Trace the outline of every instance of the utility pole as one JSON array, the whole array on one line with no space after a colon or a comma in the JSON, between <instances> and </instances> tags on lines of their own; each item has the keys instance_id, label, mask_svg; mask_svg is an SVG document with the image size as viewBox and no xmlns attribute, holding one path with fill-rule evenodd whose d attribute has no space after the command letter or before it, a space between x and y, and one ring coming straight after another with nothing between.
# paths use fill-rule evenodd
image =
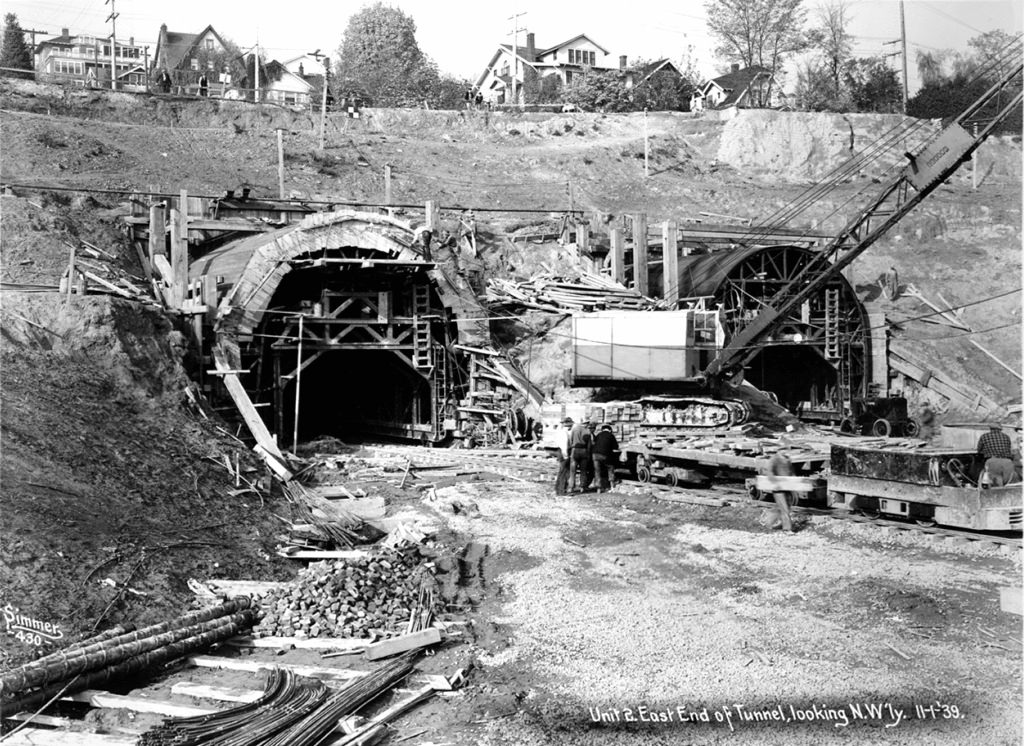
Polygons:
<instances>
[{"instance_id":1,"label":"utility pole","mask_svg":"<svg viewBox=\"0 0 1024 746\"><path fill-rule=\"evenodd\" d=\"M903 93L902 97L903 109L904 116L907 112L908 90L908 75L907 46L904 7L904 0L900 0L899 4L900 16L901 39L902 61L902 83Z\"/></svg>"},{"instance_id":2,"label":"utility pole","mask_svg":"<svg viewBox=\"0 0 1024 746\"><path fill-rule=\"evenodd\" d=\"M36 34L49 34L50 32L44 30L28 29L23 29L23 33L31 34L31 45L33 60L33 66L34 68L34 63L36 44Z\"/></svg>"},{"instance_id":3,"label":"utility pole","mask_svg":"<svg viewBox=\"0 0 1024 746\"><path fill-rule=\"evenodd\" d=\"M321 109L321 116L319 142L319 149L322 153L324 149L327 97L329 81L330 65L330 56L322 55L319 49L308 54L319 61L322 57L324 68L324 75L322 96Z\"/></svg>"},{"instance_id":4,"label":"utility pole","mask_svg":"<svg viewBox=\"0 0 1024 746\"><path fill-rule=\"evenodd\" d=\"M511 82L512 90L512 103L518 105L519 101L518 70L519 72L518 55L518 32L526 29L520 28L518 22L518 18L526 14L526 12L521 12L510 17L507 19L513 21L514 28L512 32L513 38L512 52L513 58L513 74Z\"/></svg>"},{"instance_id":5,"label":"utility pole","mask_svg":"<svg viewBox=\"0 0 1024 746\"><path fill-rule=\"evenodd\" d=\"M260 101L260 74L259 69L260 65L258 37L255 46L254 69L254 77L255 81L254 86L254 102L258 104Z\"/></svg>"},{"instance_id":6,"label":"utility pole","mask_svg":"<svg viewBox=\"0 0 1024 746\"><path fill-rule=\"evenodd\" d=\"M110 39L111 47L111 89L115 91L117 87L116 64L116 18L120 15L116 12L115 5L115 0L105 0L105 4L111 4L111 12L106 20L111 22L112 28Z\"/></svg>"},{"instance_id":7,"label":"utility pole","mask_svg":"<svg viewBox=\"0 0 1024 746\"><path fill-rule=\"evenodd\" d=\"M647 108L645 106L644 111L644 174L645 178L649 177L649 147L648 124Z\"/></svg>"}]
</instances>

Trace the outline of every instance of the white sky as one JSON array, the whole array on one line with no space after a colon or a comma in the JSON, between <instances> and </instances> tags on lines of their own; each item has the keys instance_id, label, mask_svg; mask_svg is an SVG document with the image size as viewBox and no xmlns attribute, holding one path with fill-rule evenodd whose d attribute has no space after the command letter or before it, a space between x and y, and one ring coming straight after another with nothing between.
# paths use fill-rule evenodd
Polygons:
<instances>
[{"instance_id":1,"label":"white sky","mask_svg":"<svg viewBox=\"0 0 1024 746\"><path fill-rule=\"evenodd\" d=\"M692 46L701 72L712 76L728 66L712 57L713 42L706 31L704 3L697 0L632 0L627 3L609 0L554 2L550 0L517 0L507 3L488 3L477 0L392 0L389 4L402 9L416 21L419 47L437 62L443 72L475 79L489 60L497 44L511 42L512 13L522 13L519 26L535 33L538 47L548 47L584 32L608 50L617 62L618 56L679 59L688 46ZM197 32L209 25L244 49L259 41L270 57L282 60L318 49L334 57L350 14L369 3L313 2L292 6L275 1L218 2L187 0L159 3L148 0L113 0L117 9L117 35L154 45L161 22L173 31ZM905 0L911 94L917 87L914 50L965 49L967 39L995 28L1013 33L1022 30L1022 0ZM3 13L16 13L23 28L36 28L56 37L65 26L73 33L109 35L110 0L15 0L3 0ZM849 0L857 57L898 50L898 45L883 46L883 42L899 38L899 0ZM805 6L813 11L819 0L805 0Z\"/></svg>"}]
</instances>

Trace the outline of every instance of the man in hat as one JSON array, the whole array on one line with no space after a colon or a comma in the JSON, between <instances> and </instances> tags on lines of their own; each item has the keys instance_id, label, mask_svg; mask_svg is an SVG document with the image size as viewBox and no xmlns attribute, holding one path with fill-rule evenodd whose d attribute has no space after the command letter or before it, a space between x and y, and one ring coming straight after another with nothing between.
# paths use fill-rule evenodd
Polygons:
<instances>
[{"instance_id":1,"label":"man in hat","mask_svg":"<svg viewBox=\"0 0 1024 746\"><path fill-rule=\"evenodd\" d=\"M984 470L988 475L988 486L1002 486L1013 480L1015 472L1013 458L1012 440L1003 430L1002 425L995 423L991 423L988 431L980 436L976 450L984 464Z\"/></svg>"},{"instance_id":2,"label":"man in hat","mask_svg":"<svg viewBox=\"0 0 1024 746\"><path fill-rule=\"evenodd\" d=\"M569 445L569 434L574 422L571 417L566 417L562 422L562 427L553 429L552 440L556 448L556 455L559 460L559 470L556 478L555 489L555 495L567 495L571 464Z\"/></svg>"}]
</instances>

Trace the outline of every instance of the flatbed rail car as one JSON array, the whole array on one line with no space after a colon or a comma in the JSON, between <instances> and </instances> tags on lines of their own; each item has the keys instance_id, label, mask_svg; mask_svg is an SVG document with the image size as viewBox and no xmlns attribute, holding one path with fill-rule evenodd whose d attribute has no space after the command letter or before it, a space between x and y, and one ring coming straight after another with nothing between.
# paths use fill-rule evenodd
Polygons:
<instances>
[{"instance_id":1,"label":"flatbed rail car","mask_svg":"<svg viewBox=\"0 0 1024 746\"><path fill-rule=\"evenodd\" d=\"M830 469L828 480L828 505L834 509L860 512L870 517L882 515L912 520L924 525L938 525L981 531L1021 531L1024 514L1024 485L1018 483L1000 487L982 488L969 476L977 470L972 468L973 452L941 448L881 449L833 444L831 448Z\"/></svg>"},{"instance_id":2,"label":"flatbed rail car","mask_svg":"<svg viewBox=\"0 0 1024 746\"><path fill-rule=\"evenodd\" d=\"M787 456L792 464L795 476L815 477L821 473L829 458L829 452L820 448L789 447L781 446L768 453L755 441L746 452L742 443L726 442L718 448L694 445L689 447L664 443L634 441L621 446L621 458L640 482L662 481L673 487L680 483L707 485L717 476L745 477L769 473L769 462L773 452L780 452Z\"/></svg>"}]
</instances>

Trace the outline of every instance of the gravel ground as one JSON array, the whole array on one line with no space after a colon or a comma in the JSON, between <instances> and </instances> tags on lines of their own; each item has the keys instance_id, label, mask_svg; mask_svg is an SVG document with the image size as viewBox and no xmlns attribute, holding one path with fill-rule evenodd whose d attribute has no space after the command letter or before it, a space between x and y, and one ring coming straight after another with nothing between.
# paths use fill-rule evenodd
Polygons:
<instances>
[{"instance_id":1,"label":"gravel ground","mask_svg":"<svg viewBox=\"0 0 1024 746\"><path fill-rule=\"evenodd\" d=\"M657 503L642 493L553 498L543 486L476 483L446 488L447 495L475 502L480 514L451 516L451 527L490 544L492 555L527 556L533 561L501 574L487 621L508 633L507 647L491 644L478 658L491 679L516 676L526 682L517 713L488 722L481 743L879 743L1020 743L1021 666L1019 617L999 612L998 587L1019 583L1019 558L998 553L965 555L963 545L895 532L876 538L871 527L841 525L822 519L808 521L798 533L786 535L763 528L752 510L722 510ZM959 707L959 718L951 709L921 714L913 706L937 703ZM706 707L710 722L680 722L680 708L700 716ZM746 721L742 713L773 712L782 720ZM895 708L870 713L867 704Z\"/></svg>"}]
</instances>

